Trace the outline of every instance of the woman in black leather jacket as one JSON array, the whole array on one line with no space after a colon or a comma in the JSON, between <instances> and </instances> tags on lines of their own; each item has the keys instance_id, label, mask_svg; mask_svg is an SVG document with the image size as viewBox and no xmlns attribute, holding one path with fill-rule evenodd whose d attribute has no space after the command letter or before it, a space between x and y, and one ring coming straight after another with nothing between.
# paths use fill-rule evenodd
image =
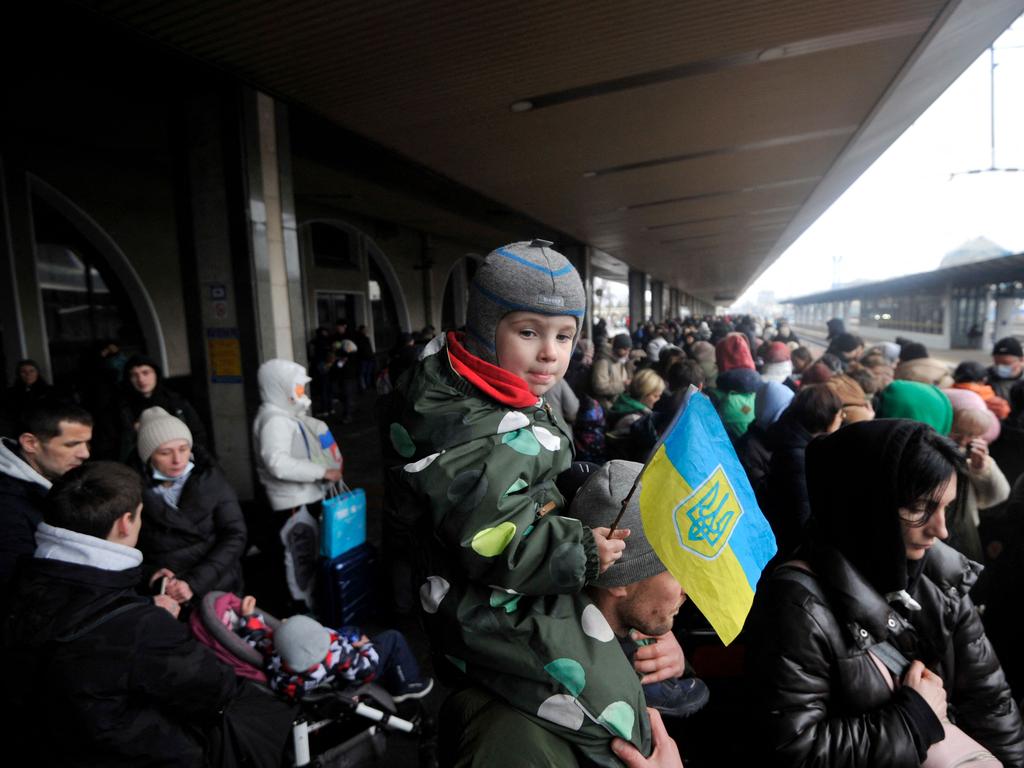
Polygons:
<instances>
[{"instance_id":1,"label":"woman in black leather jacket","mask_svg":"<svg viewBox=\"0 0 1024 768\"><path fill-rule=\"evenodd\" d=\"M956 490L965 468L955 445L924 424L902 420L879 420L852 424L807 446L807 478L813 521L809 542L759 586L749 627L748 672L761 757L773 765L882 768L921 765L931 745L943 739L943 714L998 757L1007 768L1024 765L1024 731L1019 713L969 594L980 567L939 541L947 536L946 517L957 509ZM879 657L894 649L896 660L914 660L894 692L868 650Z\"/></svg>"}]
</instances>

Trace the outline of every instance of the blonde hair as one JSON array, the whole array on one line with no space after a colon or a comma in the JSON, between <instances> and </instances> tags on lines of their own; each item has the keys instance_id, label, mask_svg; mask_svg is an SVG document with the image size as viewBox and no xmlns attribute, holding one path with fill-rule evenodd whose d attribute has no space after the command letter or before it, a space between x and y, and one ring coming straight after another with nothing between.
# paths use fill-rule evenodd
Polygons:
<instances>
[{"instance_id":1,"label":"blonde hair","mask_svg":"<svg viewBox=\"0 0 1024 768\"><path fill-rule=\"evenodd\" d=\"M651 369L647 368L639 371L635 374L630 384L629 389L630 395L635 399L640 400L653 394L663 391L665 387L665 382L659 374Z\"/></svg>"},{"instance_id":2,"label":"blonde hair","mask_svg":"<svg viewBox=\"0 0 1024 768\"><path fill-rule=\"evenodd\" d=\"M855 405L862 406L867 404L868 399L863 389L857 381L848 375L843 374L834 376L827 381L826 385L834 391L840 398L844 406L848 406Z\"/></svg>"}]
</instances>

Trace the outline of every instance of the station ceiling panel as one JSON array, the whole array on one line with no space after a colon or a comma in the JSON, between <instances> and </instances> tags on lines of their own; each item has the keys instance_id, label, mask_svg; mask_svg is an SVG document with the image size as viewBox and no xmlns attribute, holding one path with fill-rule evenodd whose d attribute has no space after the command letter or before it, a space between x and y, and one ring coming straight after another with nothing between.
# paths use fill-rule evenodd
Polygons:
<instances>
[{"instance_id":1,"label":"station ceiling panel","mask_svg":"<svg viewBox=\"0 0 1024 768\"><path fill-rule=\"evenodd\" d=\"M326 2L322 0L87 0L84 5L370 139L438 173L706 300L736 296L817 218L1024 8L1024 0L951 1L939 0L702 0L675 3L567 0L560 2Z\"/></svg>"}]
</instances>

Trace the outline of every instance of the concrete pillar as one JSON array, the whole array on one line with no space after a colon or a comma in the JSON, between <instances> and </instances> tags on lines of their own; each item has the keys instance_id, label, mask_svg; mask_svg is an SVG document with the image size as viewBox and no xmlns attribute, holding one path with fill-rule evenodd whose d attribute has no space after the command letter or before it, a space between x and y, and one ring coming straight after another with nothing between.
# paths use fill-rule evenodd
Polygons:
<instances>
[{"instance_id":1,"label":"concrete pillar","mask_svg":"<svg viewBox=\"0 0 1024 768\"><path fill-rule=\"evenodd\" d=\"M242 500L254 498L253 464L248 431L260 402L255 377L260 358L261 344L254 303L253 264L250 251L250 224L241 205L243 199L242 184L225 185L225 178L241 181L244 159L241 145L225 145L225 123L235 136L241 116L230 96L214 91L201 94L192 93L184 104L180 121L183 173L186 179L186 235L182 239L184 302L188 306L191 367L195 390L207 393L212 443L223 471Z\"/></svg>"},{"instance_id":2,"label":"concrete pillar","mask_svg":"<svg viewBox=\"0 0 1024 768\"><path fill-rule=\"evenodd\" d=\"M630 268L628 272L628 296L629 320L629 329L631 333L637 327L637 323L642 323L646 318L646 310L645 295L647 279L646 273Z\"/></svg>"},{"instance_id":3,"label":"concrete pillar","mask_svg":"<svg viewBox=\"0 0 1024 768\"><path fill-rule=\"evenodd\" d=\"M584 246L583 255L580 271L586 298L586 311L581 334L583 338L592 339L595 320L594 284L592 262L592 250L591 246Z\"/></svg>"},{"instance_id":4,"label":"concrete pillar","mask_svg":"<svg viewBox=\"0 0 1024 768\"><path fill-rule=\"evenodd\" d=\"M1021 302L1020 298L1013 298L1001 297L996 299L996 304L995 323L993 333L993 340L996 341L1011 334L1011 327L1012 321L1017 309Z\"/></svg>"},{"instance_id":5,"label":"concrete pillar","mask_svg":"<svg viewBox=\"0 0 1024 768\"><path fill-rule=\"evenodd\" d=\"M652 280L650 284L651 286L651 314L656 322L661 322L665 316L664 293L664 284L659 280Z\"/></svg>"},{"instance_id":6,"label":"concrete pillar","mask_svg":"<svg viewBox=\"0 0 1024 768\"><path fill-rule=\"evenodd\" d=\"M301 280L290 177L283 184L279 158L291 152L286 146L282 153L278 138L279 127L278 106L272 98L264 94L247 90L244 97L243 119L245 136L246 185L256 307L256 314L260 359L283 358L305 362ZM289 215L287 243L285 213Z\"/></svg>"}]
</instances>

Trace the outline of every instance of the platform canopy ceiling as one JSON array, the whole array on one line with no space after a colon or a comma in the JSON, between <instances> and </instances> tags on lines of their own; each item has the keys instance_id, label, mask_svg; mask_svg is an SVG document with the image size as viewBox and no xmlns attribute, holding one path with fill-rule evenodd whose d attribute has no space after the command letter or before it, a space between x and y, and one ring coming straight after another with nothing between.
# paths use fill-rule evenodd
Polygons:
<instances>
[{"instance_id":1,"label":"platform canopy ceiling","mask_svg":"<svg viewBox=\"0 0 1024 768\"><path fill-rule=\"evenodd\" d=\"M708 301L727 303L773 261L973 60L1024 8L1024 0L703 0L644 2L585 0L498 2L330 2L319 0L86 0L83 5L356 132L444 176Z\"/></svg>"}]
</instances>

